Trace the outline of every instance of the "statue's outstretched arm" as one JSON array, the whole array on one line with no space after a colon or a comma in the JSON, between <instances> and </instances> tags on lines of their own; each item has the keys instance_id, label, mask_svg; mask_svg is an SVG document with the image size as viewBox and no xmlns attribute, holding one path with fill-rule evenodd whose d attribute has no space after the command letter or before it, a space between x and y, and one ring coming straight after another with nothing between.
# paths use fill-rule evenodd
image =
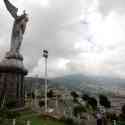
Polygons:
<instances>
[{"instance_id":1,"label":"statue's outstretched arm","mask_svg":"<svg viewBox=\"0 0 125 125\"><path fill-rule=\"evenodd\" d=\"M9 11L12 16L16 19L17 17L18 8L17 8L13 5L7 0L4 0L4 2L8 11Z\"/></svg>"}]
</instances>

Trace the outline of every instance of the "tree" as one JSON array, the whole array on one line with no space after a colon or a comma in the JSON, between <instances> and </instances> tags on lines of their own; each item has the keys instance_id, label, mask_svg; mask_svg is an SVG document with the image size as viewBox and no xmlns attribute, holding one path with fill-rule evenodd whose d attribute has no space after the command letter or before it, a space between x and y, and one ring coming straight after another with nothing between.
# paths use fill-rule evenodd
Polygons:
<instances>
[{"instance_id":1,"label":"tree","mask_svg":"<svg viewBox=\"0 0 125 125\"><path fill-rule=\"evenodd\" d=\"M108 98L104 95L99 95L99 101L100 105L105 107L106 108L110 108L111 107L111 103Z\"/></svg>"},{"instance_id":2,"label":"tree","mask_svg":"<svg viewBox=\"0 0 125 125\"><path fill-rule=\"evenodd\" d=\"M35 98L35 93L33 91L31 94L32 99L34 100Z\"/></svg>"},{"instance_id":3,"label":"tree","mask_svg":"<svg viewBox=\"0 0 125 125\"><path fill-rule=\"evenodd\" d=\"M82 97L83 100L87 102L88 105L92 107L93 110L96 110L97 108L97 100L93 97L88 96L90 95L84 94Z\"/></svg>"},{"instance_id":4,"label":"tree","mask_svg":"<svg viewBox=\"0 0 125 125\"><path fill-rule=\"evenodd\" d=\"M70 93L73 98L73 101L76 102L77 102L77 98L80 96L74 91L73 91Z\"/></svg>"},{"instance_id":5,"label":"tree","mask_svg":"<svg viewBox=\"0 0 125 125\"><path fill-rule=\"evenodd\" d=\"M30 98L32 94L30 91L28 94L27 92L27 97Z\"/></svg>"},{"instance_id":6,"label":"tree","mask_svg":"<svg viewBox=\"0 0 125 125\"><path fill-rule=\"evenodd\" d=\"M89 97L88 102L88 103L92 108L94 110L98 109L97 108L97 100L93 97Z\"/></svg>"},{"instance_id":7,"label":"tree","mask_svg":"<svg viewBox=\"0 0 125 125\"><path fill-rule=\"evenodd\" d=\"M84 94L83 93L82 98L84 101L88 101L90 97L86 94Z\"/></svg>"},{"instance_id":8,"label":"tree","mask_svg":"<svg viewBox=\"0 0 125 125\"><path fill-rule=\"evenodd\" d=\"M42 107L45 105L45 102L41 100L40 102L39 100L39 106Z\"/></svg>"},{"instance_id":9,"label":"tree","mask_svg":"<svg viewBox=\"0 0 125 125\"><path fill-rule=\"evenodd\" d=\"M86 112L87 111L85 107L81 105L74 107L74 111L72 112L74 112L74 116L78 117L76 116L81 115L82 112Z\"/></svg>"},{"instance_id":10,"label":"tree","mask_svg":"<svg viewBox=\"0 0 125 125\"><path fill-rule=\"evenodd\" d=\"M53 90L50 90L47 94L48 97L51 98L55 95L54 94Z\"/></svg>"}]
</instances>

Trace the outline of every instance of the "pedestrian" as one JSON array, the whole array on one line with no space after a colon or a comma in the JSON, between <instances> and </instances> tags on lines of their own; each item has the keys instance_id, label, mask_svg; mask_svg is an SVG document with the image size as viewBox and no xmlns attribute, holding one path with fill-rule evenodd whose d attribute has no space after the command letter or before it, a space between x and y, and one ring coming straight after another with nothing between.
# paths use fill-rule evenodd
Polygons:
<instances>
[{"instance_id":1,"label":"pedestrian","mask_svg":"<svg viewBox=\"0 0 125 125\"><path fill-rule=\"evenodd\" d=\"M99 111L96 115L97 121L97 125L102 125L102 115Z\"/></svg>"},{"instance_id":2,"label":"pedestrian","mask_svg":"<svg viewBox=\"0 0 125 125\"><path fill-rule=\"evenodd\" d=\"M105 113L103 113L102 117L102 121L103 125L107 125L107 119Z\"/></svg>"}]
</instances>

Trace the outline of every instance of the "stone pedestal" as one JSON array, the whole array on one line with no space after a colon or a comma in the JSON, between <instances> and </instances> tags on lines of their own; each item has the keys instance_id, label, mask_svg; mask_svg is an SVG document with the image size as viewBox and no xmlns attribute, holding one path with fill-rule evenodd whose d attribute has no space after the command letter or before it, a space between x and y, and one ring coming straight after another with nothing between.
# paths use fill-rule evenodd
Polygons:
<instances>
[{"instance_id":1,"label":"stone pedestal","mask_svg":"<svg viewBox=\"0 0 125 125\"><path fill-rule=\"evenodd\" d=\"M25 102L24 101L24 84L23 80L25 75L27 74L27 70L24 67L23 62L23 58L20 54L16 53L17 54L9 52L8 52L2 62L0 62L0 106L5 105L13 101L14 104L15 102L15 108L22 107L23 107Z\"/></svg>"}]
</instances>

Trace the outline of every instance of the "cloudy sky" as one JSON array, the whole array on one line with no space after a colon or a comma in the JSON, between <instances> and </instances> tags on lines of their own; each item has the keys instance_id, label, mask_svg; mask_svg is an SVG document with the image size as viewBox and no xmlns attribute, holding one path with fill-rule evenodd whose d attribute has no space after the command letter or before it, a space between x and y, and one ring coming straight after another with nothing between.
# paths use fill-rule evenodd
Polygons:
<instances>
[{"instance_id":1,"label":"cloudy sky","mask_svg":"<svg viewBox=\"0 0 125 125\"><path fill-rule=\"evenodd\" d=\"M24 63L29 71L29 75L35 75L44 76L44 60L42 57L42 50L47 48L49 52L48 67L48 73L49 77L54 77L66 75L74 73L92 74L99 75L109 75L114 76L121 77L125 78L125 0L15 0L10 1L19 8L19 15L25 9L29 15L29 21L22 46L21 51L24 57ZM10 43L10 36L13 23L13 19L7 11L4 5L3 0L1 0L0 3L0 53L0 60L4 57L6 51L8 51Z\"/></svg>"}]
</instances>

